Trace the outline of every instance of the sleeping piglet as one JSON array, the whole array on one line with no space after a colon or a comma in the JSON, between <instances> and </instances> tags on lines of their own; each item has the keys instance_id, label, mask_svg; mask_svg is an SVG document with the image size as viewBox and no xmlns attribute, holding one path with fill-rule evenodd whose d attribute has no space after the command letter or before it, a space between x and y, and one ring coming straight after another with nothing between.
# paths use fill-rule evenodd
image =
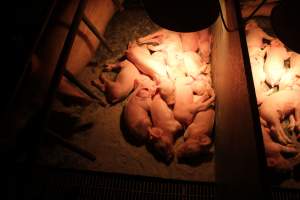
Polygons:
<instances>
[{"instance_id":1,"label":"sleeping piglet","mask_svg":"<svg viewBox=\"0 0 300 200\"><path fill-rule=\"evenodd\" d=\"M131 42L128 46L126 53L128 60L130 60L140 71L149 76L154 80L159 80L159 77L166 77L167 73L165 64L162 63L156 59L152 57L148 49L144 47L137 45L136 42Z\"/></svg>"},{"instance_id":2,"label":"sleeping piglet","mask_svg":"<svg viewBox=\"0 0 300 200\"><path fill-rule=\"evenodd\" d=\"M123 114L122 116L126 126L128 129L130 136L132 136L135 141L139 142L146 142L149 138L149 134L148 130L152 125L152 123L149 115L150 109L153 93L147 88L141 86L139 82L136 81L136 85L137 85L135 90L129 97L127 102L124 107Z\"/></svg>"},{"instance_id":3,"label":"sleeping piglet","mask_svg":"<svg viewBox=\"0 0 300 200\"><path fill-rule=\"evenodd\" d=\"M134 81L140 77L140 74L138 70L132 63L127 60L125 60L119 63L113 64L111 64L106 66L105 71L110 71L117 68L121 68L121 70L114 81L111 80L106 77L105 77L103 73L101 73L100 77L100 81L103 83L99 85L99 87L102 91L106 93L107 100L111 103L115 103L127 97L132 90L134 86Z\"/></svg>"},{"instance_id":4,"label":"sleeping piglet","mask_svg":"<svg viewBox=\"0 0 300 200\"><path fill-rule=\"evenodd\" d=\"M210 137L212 132L214 121L215 112L212 108L207 110L198 112L195 117L192 123L189 125L184 134L184 142L178 146L177 151L177 155L178 159L187 158L198 156L202 153L207 152L208 148L211 143L211 141Z\"/></svg>"},{"instance_id":5,"label":"sleeping piglet","mask_svg":"<svg viewBox=\"0 0 300 200\"><path fill-rule=\"evenodd\" d=\"M192 85L193 92L197 95L211 94L213 93L213 88L211 87L212 81L209 75L199 74L193 82Z\"/></svg>"},{"instance_id":6,"label":"sleeping piglet","mask_svg":"<svg viewBox=\"0 0 300 200\"><path fill-rule=\"evenodd\" d=\"M281 90L286 89L299 90L300 88L300 54L294 53L296 52L291 52L290 55L290 67L288 70L282 77L279 84L279 89Z\"/></svg>"},{"instance_id":7,"label":"sleeping piglet","mask_svg":"<svg viewBox=\"0 0 300 200\"><path fill-rule=\"evenodd\" d=\"M291 170L292 168L292 166L290 162L282 156L281 152L288 153L297 153L296 149L294 147L290 147L284 146L280 144L273 141L270 135L270 130L267 128L262 126L262 133L265 150L265 153L267 162L267 166L279 170Z\"/></svg>"},{"instance_id":8,"label":"sleeping piglet","mask_svg":"<svg viewBox=\"0 0 300 200\"><path fill-rule=\"evenodd\" d=\"M156 151L168 162L172 160L174 156L173 146L176 135L182 128L181 124L175 120L174 115L172 111L168 106L165 101L161 98L159 94L156 94L153 99L150 110L153 123L153 128L148 128L150 135L150 142L153 146Z\"/></svg>"},{"instance_id":9,"label":"sleeping piglet","mask_svg":"<svg viewBox=\"0 0 300 200\"><path fill-rule=\"evenodd\" d=\"M282 76L285 72L284 61L289 58L289 54L284 46L284 44L277 39L276 39L272 41L270 46L267 50L267 55L264 66L264 69L266 77L266 82L272 87L278 85L280 80Z\"/></svg>"},{"instance_id":10,"label":"sleeping piglet","mask_svg":"<svg viewBox=\"0 0 300 200\"><path fill-rule=\"evenodd\" d=\"M168 105L173 105L175 102L175 87L174 83L171 79L163 77L159 79L161 80L160 81L157 87L161 97L167 104Z\"/></svg>"},{"instance_id":11,"label":"sleeping piglet","mask_svg":"<svg viewBox=\"0 0 300 200\"><path fill-rule=\"evenodd\" d=\"M249 50L249 54L251 54L252 49L255 48L253 49L260 48L258 49L264 48L263 38L264 39L272 41L274 38L265 33L257 24L254 20L249 20L245 27L247 44Z\"/></svg>"},{"instance_id":12,"label":"sleeping piglet","mask_svg":"<svg viewBox=\"0 0 300 200\"><path fill-rule=\"evenodd\" d=\"M193 92L192 85L193 79L190 77L184 77L176 79L175 84L175 105L173 110L175 118L185 127L186 127L191 123L192 123L194 117L197 112L202 111L207 109L214 103L215 95L211 93L211 96L206 95L206 98L200 99L194 102L193 97Z\"/></svg>"},{"instance_id":13,"label":"sleeping piglet","mask_svg":"<svg viewBox=\"0 0 300 200\"><path fill-rule=\"evenodd\" d=\"M259 108L261 118L265 120L269 124L271 131L275 133L279 141L283 144L292 143L291 139L286 135L281 125L281 121L290 115L295 115L295 128L300 131L300 91L286 90L282 90L271 95L265 98L265 99Z\"/></svg>"},{"instance_id":14,"label":"sleeping piglet","mask_svg":"<svg viewBox=\"0 0 300 200\"><path fill-rule=\"evenodd\" d=\"M154 43L158 45L148 45L149 49L153 51L159 51L168 52L170 51L175 52L179 51L180 53L182 50L182 45L179 33L165 29L160 29L158 31L141 38L139 38L137 42L140 44L145 44Z\"/></svg>"}]
</instances>

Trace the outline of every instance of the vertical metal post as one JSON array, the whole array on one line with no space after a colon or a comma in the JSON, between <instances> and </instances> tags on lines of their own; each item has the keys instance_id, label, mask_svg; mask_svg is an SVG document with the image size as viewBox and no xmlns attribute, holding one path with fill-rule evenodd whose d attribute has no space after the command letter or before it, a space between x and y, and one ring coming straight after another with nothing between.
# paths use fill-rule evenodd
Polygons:
<instances>
[{"instance_id":1,"label":"vertical metal post","mask_svg":"<svg viewBox=\"0 0 300 200\"><path fill-rule=\"evenodd\" d=\"M56 92L62 78L64 72L66 68L66 64L74 41L77 33L78 28L82 19L87 2L87 0L80 0L78 7L75 14L68 34L64 43L63 48L59 57L58 60L54 73L52 77L47 95L42 108L42 115L46 117L44 117L45 121L47 121Z\"/></svg>"},{"instance_id":2,"label":"vertical metal post","mask_svg":"<svg viewBox=\"0 0 300 200\"><path fill-rule=\"evenodd\" d=\"M41 108L29 121L23 131L20 135L19 141L22 143L17 146L21 151L25 150L28 154L29 158L28 159L29 164L35 159L36 151L46 130L47 124L51 110L51 109L56 92L66 67L66 63L74 41L79 26L88 0L80 0L71 25L68 33L66 38L54 72L51 79L49 88Z\"/></svg>"}]
</instances>

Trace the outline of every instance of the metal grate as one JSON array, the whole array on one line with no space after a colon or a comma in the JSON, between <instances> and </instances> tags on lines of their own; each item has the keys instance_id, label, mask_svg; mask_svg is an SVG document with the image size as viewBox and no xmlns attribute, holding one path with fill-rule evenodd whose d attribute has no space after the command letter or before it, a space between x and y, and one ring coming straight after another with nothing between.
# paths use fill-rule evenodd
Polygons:
<instances>
[{"instance_id":1,"label":"metal grate","mask_svg":"<svg viewBox=\"0 0 300 200\"><path fill-rule=\"evenodd\" d=\"M83 200L101 199L118 200L122 199L137 200L143 199L144 200L153 199L157 200L161 199L166 200L200 200L216 200L216 186L214 183L202 182L193 182L174 180L169 180L158 178L109 173L62 170L51 170L48 174L44 191L42 196L43 196L45 200L58 200L62 199ZM294 189L285 189L277 187L272 187L272 200L300 200L300 190Z\"/></svg>"},{"instance_id":2,"label":"metal grate","mask_svg":"<svg viewBox=\"0 0 300 200\"><path fill-rule=\"evenodd\" d=\"M107 173L85 174L65 172L63 173L51 173L48 178L46 189L44 195L44 199L81 199L89 200L92 199L107 199L111 200L128 199L133 200L146 199L162 199L167 200L186 199L191 200L196 199L211 200L215 199L215 195L216 191L214 183L206 183L178 181L168 180L156 178L142 177Z\"/></svg>"},{"instance_id":3,"label":"metal grate","mask_svg":"<svg viewBox=\"0 0 300 200\"><path fill-rule=\"evenodd\" d=\"M294 189L284 189L275 187L273 188L272 189L272 199L275 200L299 200L300 198L300 190Z\"/></svg>"}]
</instances>

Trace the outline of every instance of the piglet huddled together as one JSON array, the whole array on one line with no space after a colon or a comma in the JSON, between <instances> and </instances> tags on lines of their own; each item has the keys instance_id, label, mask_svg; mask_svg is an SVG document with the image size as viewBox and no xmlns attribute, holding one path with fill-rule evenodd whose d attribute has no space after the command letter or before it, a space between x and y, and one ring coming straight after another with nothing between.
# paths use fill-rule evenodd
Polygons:
<instances>
[{"instance_id":1,"label":"piglet huddled together","mask_svg":"<svg viewBox=\"0 0 300 200\"><path fill-rule=\"evenodd\" d=\"M175 156L179 159L196 157L207 152L212 142L211 137L214 121L214 108L215 94L212 87L210 57L212 37L209 29L191 33L179 33L161 29L161 30L130 42L125 53L125 59L115 64L107 64L102 71L98 80L93 81L94 85L104 92L107 100L111 105L127 99L123 109L122 119L127 129L128 135L140 144L148 144L165 162L170 162ZM121 69L114 80L108 78L106 72L116 69ZM175 146L176 139L182 135L184 135L182 142Z\"/></svg>"},{"instance_id":2,"label":"piglet huddled together","mask_svg":"<svg viewBox=\"0 0 300 200\"><path fill-rule=\"evenodd\" d=\"M263 138L268 166L281 170L290 170L292 167L299 150L297 150L296 145L297 141L293 141L288 132L294 133L299 140L300 122L300 54L293 52L287 50L282 42L277 39L272 37L267 34L259 27L255 21L250 21L246 26L247 43L251 66L252 73L260 116ZM282 155L285 153L293 154L292 159L288 159ZM288 121L288 125L283 127L284 121Z\"/></svg>"}]
</instances>

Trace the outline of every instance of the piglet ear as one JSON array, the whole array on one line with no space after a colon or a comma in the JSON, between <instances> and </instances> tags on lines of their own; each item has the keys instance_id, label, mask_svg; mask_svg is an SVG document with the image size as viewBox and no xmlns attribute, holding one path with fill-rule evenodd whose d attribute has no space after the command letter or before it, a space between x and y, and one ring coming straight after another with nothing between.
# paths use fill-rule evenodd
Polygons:
<instances>
[{"instance_id":1,"label":"piglet ear","mask_svg":"<svg viewBox=\"0 0 300 200\"><path fill-rule=\"evenodd\" d=\"M160 128L153 127L151 128L149 127L148 129L150 137L150 140L157 140L161 137L162 131Z\"/></svg>"}]
</instances>

